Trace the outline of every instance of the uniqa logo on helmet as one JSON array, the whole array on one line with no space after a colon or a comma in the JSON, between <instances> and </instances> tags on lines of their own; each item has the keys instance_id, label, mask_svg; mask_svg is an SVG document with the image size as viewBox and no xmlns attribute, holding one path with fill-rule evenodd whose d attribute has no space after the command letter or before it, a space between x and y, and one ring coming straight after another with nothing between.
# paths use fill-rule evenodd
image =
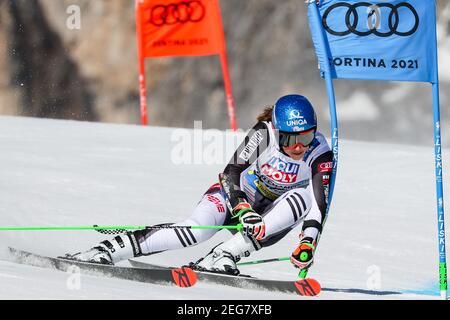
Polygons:
<instances>
[{"instance_id":1,"label":"uniqa logo on helmet","mask_svg":"<svg viewBox=\"0 0 450 320\"><path fill-rule=\"evenodd\" d=\"M305 120L307 119L301 118L303 119L291 120L290 120L286 122L287 126L292 127L294 127L293 129L295 129L295 127L301 126L307 125L309 123Z\"/></svg>"},{"instance_id":2,"label":"uniqa logo on helmet","mask_svg":"<svg viewBox=\"0 0 450 320\"><path fill-rule=\"evenodd\" d=\"M301 119L305 119L304 118L300 113L300 111L294 109L289 112L289 120Z\"/></svg>"},{"instance_id":3,"label":"uniqa logo on helmet","mask_svg":"<svg viewBox=\"0 0 450 320\"><path fill-rule=\"evenodd\" d=\"M298 126L303 126L308 124L307 120L302 116L298 110L291 110L289 114L289 117L287 122L286 123L287 126L292 127L294 128L291 128L295 131L304 131Z\"/></svg>"}]
</instances>

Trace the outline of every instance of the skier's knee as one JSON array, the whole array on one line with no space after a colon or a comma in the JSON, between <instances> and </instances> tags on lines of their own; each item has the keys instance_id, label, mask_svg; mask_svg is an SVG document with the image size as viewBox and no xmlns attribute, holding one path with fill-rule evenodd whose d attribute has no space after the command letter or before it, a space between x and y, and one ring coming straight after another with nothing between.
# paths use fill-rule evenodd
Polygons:
<instances>
[{"instance_id":1,"label":"skier's knee","mask_svg":"<svg viewBox=\"0 0 450 320\"><path fill-rule=\"evenodd\" d=\"M130 232L134 238L138 245L145 242L147 239L155 233L161 230L162 229L154 228L150 228L146 229L141 229L134 231ZM154 225L154 227L162 227L160 228L167 227L173 225L173 223L166 223L162 224Z\"/></svg>"}]
</instances>

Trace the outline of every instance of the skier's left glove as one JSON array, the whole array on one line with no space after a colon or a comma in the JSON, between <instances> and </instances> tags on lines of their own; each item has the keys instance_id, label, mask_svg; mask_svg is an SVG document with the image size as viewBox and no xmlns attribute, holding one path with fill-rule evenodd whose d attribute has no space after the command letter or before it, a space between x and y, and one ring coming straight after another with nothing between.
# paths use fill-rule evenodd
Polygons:
<instances>
[{"instance_id":1,"label":"skier's left glove","mask_svg":"<svg viewBox=\"0 0 450 320\"><path fill-rule=\"evenodd\" d=\"M265 224L263 218L257 213L252 210L247 212L240 216L239 215L239 220L243 227L242 233L248 237L252 237L257 240L262 240L265 234Z\"/></svg>"},{"instance_id":2,"label":"skier's left glove","mask_svg":"<svg viewBox=\"0 0 450 320\"><path fill-rule=\"evenodd\" d=\"M295 267L301 269L299 270L307 269L312 265L314 256L315 246L314 244L307 240L301 240L299 245L293 252L290 259L291 262Z\"/></svg>"}]
</instances>

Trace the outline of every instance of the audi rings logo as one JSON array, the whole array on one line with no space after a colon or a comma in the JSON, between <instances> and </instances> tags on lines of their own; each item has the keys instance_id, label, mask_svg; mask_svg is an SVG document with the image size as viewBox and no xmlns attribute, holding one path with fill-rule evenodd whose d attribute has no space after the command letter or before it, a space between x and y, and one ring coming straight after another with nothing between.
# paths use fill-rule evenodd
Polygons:
<instances>
[{"instance_id":1,"label":"audi rings logo","mask_svg":"<svg viewBox=\"0 0 450 320\"><path fill-rule=\"evenodd\" d=\"M402 2L396 5L389 3L380 3L375 5L367 2L362 2L351 4L344 2L340 2L330 6L325 12L322 19L324 27L328 33L337 36L345 36L350 34L354 34L360 36L367 36L373 34L380 37L388 37L394 35L407 37L415 33L419 26L419 15L413 6L406 2ZM334 15L340 15L342 20L337 19L335 23L344 26L345 30L336 30L339 26L329 26L329 19ZM367 24L365 27L360 23L361 19L366 19ZM359 8L366 8L365 12ZM412 18L410 22L405 19Z\"/></svg>"},{"instance_id":2,"label":"audi rings logo","mask_svg":"<svg viewBox=\"0 0 450 320\"><path fill-rule=\"evenodd\" d=\"M206 11L205 7L202 2L197 0L187 1L165 5L157 5L153 7L151 11L150 22L156 26L171 25L179 23L195 22L199 22L205 17Z\"/></svg>"}]
</instances>

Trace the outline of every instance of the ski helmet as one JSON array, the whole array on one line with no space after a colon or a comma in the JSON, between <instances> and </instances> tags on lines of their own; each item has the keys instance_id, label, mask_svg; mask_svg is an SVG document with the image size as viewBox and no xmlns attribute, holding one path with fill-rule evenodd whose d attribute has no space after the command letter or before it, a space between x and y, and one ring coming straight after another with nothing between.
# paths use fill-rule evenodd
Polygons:
<instances>
[{"instance_id":1,"label":"ski helmet","mask_svg":"<svg viewBox=\"0 0 450 320\"><path fill-rule=\"evenodd\" d=\"M287 95L282 97L275 103L272 114L272 121L275 128L284 133L297 133L310 130L317 128L317 118L313 107L306 97L294 94L292 95Z\"/></svg>"}]
</instances>

